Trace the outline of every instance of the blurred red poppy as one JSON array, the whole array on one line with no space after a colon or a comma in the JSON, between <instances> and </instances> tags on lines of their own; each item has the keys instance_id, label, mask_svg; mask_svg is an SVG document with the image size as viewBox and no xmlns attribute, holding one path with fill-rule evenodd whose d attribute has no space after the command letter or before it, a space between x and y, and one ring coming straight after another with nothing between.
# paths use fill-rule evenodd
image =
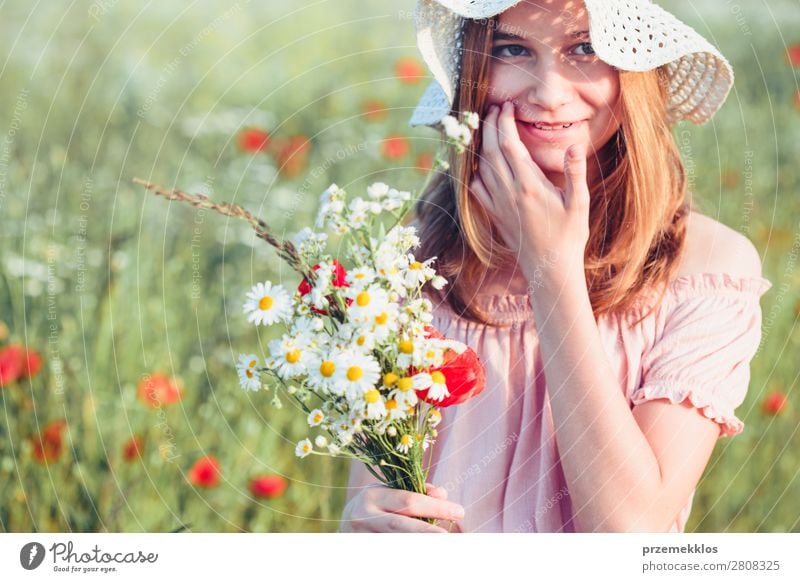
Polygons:
<instances>
[{"instance_id":1,"label":"blurred red poppy","mask_svg":"<svg viewBox=\"0 0 800 582\"><path fill-rule=\"evenodd\" d=\"M368 121L373 122L381 121L387 117L388 113L388 106L383 101L375 99L371 99L363 102L362 105L362 112Z\"/></svg>"},{"instance_id":2,"label":"blurred red poppy","mask_svg":"<svg viewBox=\"0 0 800 582\"><path fill-rule=\"evenodd\" d=\"M0 350L0 388L18 380L35 376L41 368L42 364L41 356L35 350L27 350L22 346L18 344L11 344Z\"/></svg>"},{"instance_id":3,"label":"blurred red poppy","mask_svg":"<svg viewBox=\"0 0 800 582\"><path fill-rule=\"evenodd\" d=\"M188 475L190 482L197 487L210 488L218 486L220 481L220 465L218 459L214 456L209 455L198 459L191 468Z\"/></svg>"},{"instance_id":4,"label":"blurred red poppy","mask_svg":"<svg viewBox=\"0 0 800 582\"><path fill-rule=\"evenodd\" d=\"M333 287L339 288L350 287L346 280L347 273L343 265L337 260L333 258L334 270L334 276L332 282ZM312 286L304 278L298 286L298 291L302 297L312 291ZM327 314L326 310L322 310L312 307L312 311L318 314L323 315ZM312 267L315 271L319 269L321 265L317 264ZM346 302L348 306L352 303L351 299L347 298ZM329 296L329 302L331 299Z\"/></svg>"},{"instance_id":5,"label":"blurred red poppy","mask_svg":"<svg viewBox=\"0 0 800 582\"><path fill-rule=\"evenodd\" d=\"M428 152L421 152L416 158L415 165L418 172L423 175L428 173L432 169L434 157L432 153Z\"/></svg>"},{"instance_id":6,"label":"blurred red poppy","mask_svg":"<svg viewBox=\"0 0 800 582\"><path fill-rule=\"evenodd\" d=\"M142 455L144 446L143 438L139 435L135 435L128 440L123 446L123 457L125 461L130 462L134 461Z\"/></svg>"},{"instance_id":7,"label":"blurred red poppy","mask_svg":"<svg viewBox=\"0 0 800 582\"><path fill-rule=\"evenodd\" d=\"M58 460L61 455L63 448L63 440L62 431L66 426L66 421L62 419L58 419L50 422L41 430L39 434L30 439L33 446L33 456L36 461L44 464Z\"/></svg>"},{"instance_id":8,"label":"blurred red poppy","mask_svg":"<svg viewBox=\"0 0 800 582\"><path fill-rule=\"evenodd\" d=\"M787 50L787 56L789 64L794 67L800 67L800 43L796 43L789 46Z\"/></svg>"},{"instance_id":9,"label":"blurred red poppy","mask_svg":"<svg viewBox=\"0 0 800 582\"><path fill-rule=\"evenodd\" d=\"M255 477L250 480L250 491L254 496L264 498L276 498L281 496L287 488L287 482L282 476L276 475L264 475Z\"/></svg>"},{"instance_id":10,"label":"blurred red poppy","mask_svg":"<svg viewBox=\"0 0 800 582\"><path fill-rule=\"evenodd\" d=\"M432 368L429 373L441 372L444 376L449 395L441 400L427 399L428 389L417 391L417 396L424 401L440 408L460 404L482 392L485 386L485 369L476 352L469 347L459 355L450 349L445 352L443 365L437 368ZM426 326L425 330L430 338L444 339L443 335L431 326Z\"/></svg>"},{"instance_id":11,"label":"blurred red poppy","mask_svg":"<svg viewBox=\"0 0 800 582\"><path fill-rule=\"evenodd\" d=\"M264 151L267 147L270 141L270 137L267 132L256 128L246 128L239 133L238 140L239 148L245 152L256 153Z\"/></svg>"},{"instance_id":12,"label":"blurred red poppy","mask_svg":"<svg viewBox=\"0 0 800 582\"><path fill-rule=\"evenodd\" d=\"M762 413L769 415L777 415L784 411L788 404L788 399L785 394L776 390L766 396L762 403Z\"/></svg>"},{"instance_id":13,"label":"blurred red poppy","mask_svg":"<svg viewBox=\"0 0 800 582\"><path fill-rule=\"evenodd\" d=\"M311 146L311 141L307 136L301 135L296 135L286 138L276 138L275 143L275 158L278 169L281 175L287 178L294 177L303 171L307 165L307 156Z\"/></svg>"},{"instance_id":14,"label":"blurred red poppy","mask_svg":"<svg viewBox=\"0 0 800 582\"><path fill-rule=\"evenodd\" d=\"M395 65L395 75L403 84L417 84L424 80L425 75L425 71L421 63L416 59L412 57L405 57L398 60Z\"/></svg>"},{"instance_id":15,"label":"blurred red poppy","mask_svg":"<svg viewBox=\"0 0 800 582\"><path fill-rule=\"evenodd\" d=\"M404 136L400 135L393 135L388 137L382 142L381 149L381 153L384 158L388 160L395 160L403 158L409 153L410 147L408 139Z\"/></svg>"},{"instance_id":16,"label":"blurred red poppy","mask_svg":"<svg viewBox=\"0 0 800 582\"><path fill-rule=\"evenodd\" d=\"M723 171L721 175L721 182L722 186L728 189L736 188L739 184L739 175L736 171L728 169Z\"/></svg>"},{"instance_id":17,"label":"blurred red poppy","mask_svg":"<svg viewBox=\"0 0 800 582\"><path fill-rule=\"evenodd\" d=\"M173 404L181 399L184 389L180 381L160 373L145 376L139 383L138 388L138 397L143 403L151 408L156 408Z\"/></svg>"}]
</instances>

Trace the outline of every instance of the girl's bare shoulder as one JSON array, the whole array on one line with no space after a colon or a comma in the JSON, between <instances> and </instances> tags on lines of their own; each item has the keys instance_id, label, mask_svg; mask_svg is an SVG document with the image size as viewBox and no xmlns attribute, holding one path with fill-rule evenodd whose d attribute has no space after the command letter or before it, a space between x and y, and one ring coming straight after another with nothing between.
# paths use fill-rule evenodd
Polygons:
<instances>
[{"instance_id":1,"label":"girl's bare shoulder","mask_svg":"<svg viewBox=\"0 0 800 582\"><path fill-rule=\"evenodd\" d=\"M754 245L747 237L728 226L708 216L692 211L688 217L686 245L676 277L705 273L725 273L736 276L762 276L762 269L760 257Z\"/></svg>"}]
</instances>

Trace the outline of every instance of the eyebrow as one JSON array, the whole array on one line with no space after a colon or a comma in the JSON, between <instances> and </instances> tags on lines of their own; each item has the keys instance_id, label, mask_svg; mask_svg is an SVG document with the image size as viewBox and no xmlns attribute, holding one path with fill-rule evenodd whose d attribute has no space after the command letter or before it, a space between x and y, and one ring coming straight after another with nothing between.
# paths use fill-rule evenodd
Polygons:
<instances>
[{"instance_id":1,"label":"eyebrow","mask_svg":"<svg viewBox=\"0 0 800 582\"><path fill-rule=\"evenodd\" d=\"M494 33L493 40L521 40L525 41L527 38L508 32L504 32L499 30ZM588 30L582 30L580 31L575 31L569 32L562 38L578 38L590 35Z\"/></svg>"}]
</instances>

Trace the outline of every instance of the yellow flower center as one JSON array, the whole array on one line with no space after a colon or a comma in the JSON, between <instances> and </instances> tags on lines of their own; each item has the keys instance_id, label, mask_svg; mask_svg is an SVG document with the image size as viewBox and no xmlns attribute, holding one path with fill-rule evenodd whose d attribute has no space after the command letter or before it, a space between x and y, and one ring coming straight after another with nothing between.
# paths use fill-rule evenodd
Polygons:
<instances>
[{"instance_id":1,"label":"yellow flower center","mask_svg":"<svg viewBox=\"0 0 800 582\"><path fill-rule=\"evenodd\" d=\"M321 423L323 419L323 417L322 413L317 413L314 417L313 419L315 423Z\"/></svg>"},{"instance_id":2,"label":"yellow flower center","mask_svg":"<svg viewBox=\"0 0 800 582\"><path fill-rule=\"evenodd\" d=\"M259 302L259 306L260 310L268 310L272 307L274 302L272 297L268 296L263 296Z\"/></svg>"},{"instance_id":3,"label":"yellow flower center","mask_svg":"<svg viewBox=\"0 0 800 582\"><path fill-rule=\"evenodd\" d=\"M399 343L399 352L406 354L412 354L414 350L413 342L410 340L401 340Z\"/></svg>"},{"instance_id":4,"label":"yellow flower center","mask_svg":"<svg viewBox=\"0 0 800 582\"><path fill-rule=\"evenodd\" d=\"M303 452L306 453L310 452L311 450L311 445L308 443L304 443L303 446Z\"/></svg>"},{"instance_id":5,"label":"yellow flower center","mask_svg":"<svg viewBox=\"0 0 800 582\"><path fill-rule=\"evenodd\" d=\"M413 270L419 270L423 268L423 264L422 263L418 261L414 261L414 262L410 264L409 268Z\"/></svg>"},{"instance_id":6,"label":"yellow flower center","mask_svg":"<svg viewBox=\"0 0 800 582\"><path fill-rule=\"evenodd\" d=\"M252 368L256 366L257 364L256 360L251 360L249 364L249 367Z\"/></svg>"},{"instance_id":7,"label":"yellow flower center","mask_svg":"<svg viewBox=\"0 0 800 582\"><path fill-rule=\"evenodd\" d=\"M363 369L358 366L351 366L347 371L347 376L348 380L354 382L359 380L363 375Z\"/></svg>"},{"instance_id":8,"label":"yellow flower center","mask_svg":"<svg viewBox=\"0 0 800 582\"><path fill-rule=\"evenodd\" d=\"M405 434L401 436L400 441L401 445L409 446L413 443L412 442L410 435Z\"/></svg>"},{"instance_id":9,"label":"yellow flower center","mask_svg":"<svg viewBox=\"0 0 800 582\"><path fill-rule=\"evenodd\" d=\"M357 345L362 346L366 343L366 336L362 335L357 338Z\"/></svg>"},{"instance_id":10,"label":"yellow flower center","mask_svg":"<svg viewBox=\"0 0 800 582\"><path fill-rule=\"evenodd\" d=\"M364 397L365 401L369 404L373 404L377 402L380 398L380 394L378 390L373 388L366 392Z\"/></svg>"},{"instance_id":11,"label":"yellow flower center","mask_svg":"<svg viewBox=\"0 0 800 582\"><path fill-rule=\"evenodd\" d=\"M384 325L387 323L388 319L388 313L384 312L375 317L375 320L376 324L380 325Z\"/></svg>"},{"instance_id":12,"label":"yellow flower center","mask_svg":"<svg viewBox=\"0 0 800 582\"><path fill-rule=\"evenodd\" d=\"M399 379L398 375L391 372L388 373L383 376L383 381L386 386L391 387Z\"/></svg>"},{"instance_id":13,"label":"yellow flower center","mask_svg":"<svg viewBox=\"0 0 800 582\"><path fill-rule=\"evenodd\" d=\"M321 375L327 378L331 377L334 373L336 368L335 363L329 360L324 360L320 365L319 371Z\"/></svg>"},{"instance_id":14,"label":"yellow flower center","mask_svg":"<svg viewBox=\"0 0 800 582\"><path fill-rule=\"evenodd\" d=\"M359 307L363 307L367 306L370 302L370 294L366 291L361 291L356 297L356 303Z\"/></svg>"},{"instance_id":15,"label":"yellow flower center","mask_svg":"<svg viewBox=\"0 0 800 582\"><path fill-rule=\"evenodd\" d=\"M354 276L354 278L359 279L363 279L365 278L365 274L363 273L356 273Z\"/></svg>"},{"instance_id":16,"label":"yellow flower center","mask_svg":"<svg viewBox=\"0 0 800 582\"><path fill-rule=\"evenodd\" d=\"M395 399L390 399L386 401L385 406L388 410L393 410L397 408L397 403Z\"/></svg>"},{"instance_id":17,"label":"yellow flower center","mask_svg":"<svg viewBox=\"0 0 800 582\"><path fill-rule=\"evenodd\" d=\"M294 349L288 352L287 352L285 357L287 362L291 364L295 364L300 360L301 356L301 350L298 349Z\"/></svg>"},{"instance_id":18,"label":"yellow flower center","mask_svg":"<svg viewBox=\"0 0 800 582\"><path fill-rule=\"evenodd\" d=\"M415 436L415 439L417 442L421 442L422 440L422 435L419 433L418 432Z\"/></svg>"},{"instance_id":19,"label":"yellow flower center","mask_svg":"<svg viewBox=\"0 0 800 582\"><path fill-rule=\"evenodd\" d=\"M245 373L248 378L252 378L253 377L253 373L252 370L248 369L245 372Z\"/></svg>"},{"instance_id":20,"label":"yellow flower center","mask_svg":"<svg viewBox=\"0 0 800 582\"><path fill-rule=\"evenodd\" d=\"M439 371L434 371L431 375L432 381L435 383L440 384L444 384L446 383L446 379L443 373Z\"/></svg>"},{"instance_id":21,"label":"yellow flower center","mask_svg":"<svg viewBox=\"0 0 800 582\"><path fill-rule=\"evenodd\" d=\"M426 353L426 358L429 359L433 359L435 356L435 352L432 350L428 350Z\"/></svg>"},{"instance_id":22,"label":"yellow flower center","mask_svg":"<svg viewBox=\"0 0 800 582\"><path fill-rule=\"evenodd\" d=\"M398 380L398 389L403 392L407 392L409 390L413 387L413 379L409 377L405 377Z\"/></svg>"}]
</instances>

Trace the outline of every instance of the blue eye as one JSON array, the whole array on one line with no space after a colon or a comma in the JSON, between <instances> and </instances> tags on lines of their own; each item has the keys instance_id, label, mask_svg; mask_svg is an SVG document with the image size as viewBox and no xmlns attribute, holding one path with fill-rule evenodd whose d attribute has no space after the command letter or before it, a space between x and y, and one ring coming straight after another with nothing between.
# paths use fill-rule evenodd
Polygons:
<instances>
[{"instance_id":1,"label":"blue eye","mask_svg":"<svg viewBox=\"0 0 800 582\"><path fill-rule=\"evenodd\" d=\"M523 46L516 44L511 44L509 45L503 45L495 47L492 52L492 55L496 57L499 56L522 56L518 53L514 54L513 50L510 55L501 55L498 53L504 49L516 49L527 50Z\"/></svg>"}]
</instances>

